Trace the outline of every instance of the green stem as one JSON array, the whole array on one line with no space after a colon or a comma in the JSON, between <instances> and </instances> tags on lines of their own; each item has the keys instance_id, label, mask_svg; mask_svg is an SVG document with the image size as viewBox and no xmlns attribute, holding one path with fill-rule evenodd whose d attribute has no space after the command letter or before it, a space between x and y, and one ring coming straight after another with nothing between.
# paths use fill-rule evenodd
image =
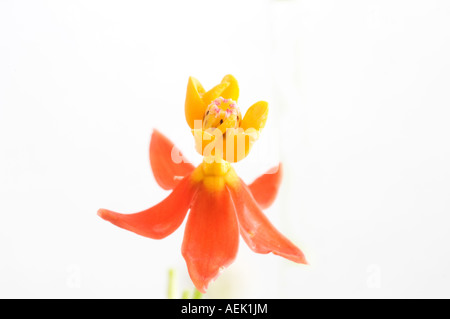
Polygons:
<instances>
[{"instance_id":1,"label":"green stem","mask_svg":"<svg viewBox=\"0 0 450 319\"><path fill-rule=\"evenodd\" d=\"M168 298L171 299L176 299L177 297L177 274L175 269L169 269L169 273L168 292Z\"/></svg>"},{"instance_id":2,"label":"green stem","mask_svg":"<svg viewBox=\"0 0 450 319\"><path fill-rule=\"evenodd\" d=\"M194 289L193 295L192 299L201 299L203 295L202 294L201 292L196 289Z\"/></svg>"},{"instance_id":3,"label":"green stem","mask_svg":"<svg viewBox=\"0 0 450 319\"><path fill-rule=\"evenodd\" d=\"M190 293L190 291L188 290L184 290L181 298L184 299L189 299Z\"/></svg>"},{"instance_id":4,"label":"green stem","mask_svg":"<svg viewBox=\"0 0 450 319\"><path fill-rule=\"evenodd\" d=\"M171 268L168 273L168 289L167 293L168 299L178 299L178 286L177 284L178 280L177 273L175 269ZM192 295L192 299L201 299L203 295L198 290L194 288L193 294ZM181 297L183 299L189 299L191 294L189 290L184 290Z\"/></svg>"}]
</instances>

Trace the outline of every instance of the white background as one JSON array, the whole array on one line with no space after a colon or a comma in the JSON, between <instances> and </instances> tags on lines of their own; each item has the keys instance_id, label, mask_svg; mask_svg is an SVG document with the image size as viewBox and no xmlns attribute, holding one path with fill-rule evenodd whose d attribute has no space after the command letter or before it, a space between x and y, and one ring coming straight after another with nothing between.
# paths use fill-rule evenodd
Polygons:
<instances>
[{"instance_id":1,"label":"white background","mask_svg":"<svg viewBox=\"0 0 450 319\"><path fill-rule=\"evenodd\" d=\"M283 298L413 298L450 297L450 231L450 94L450 1L437 1L129 1L0 1L0 298L166 298L168 268L177 269L180 289L193 289L180 250L184 226L163 241L150 240L118 228L100 219L95 213L100 206L129 214L152 206L169 194L158 187L148 165L148 144L153 127L170 137L195 165L201 162L184 117L184 98L188 76L196 76L208 90L230 72L239 80L241 92L239 104L243 112L255 101L268 100L271 110L266 128L249 157L234 167L248 183L281 160L286 169L279 199L266 212L271 222L304 250L311 266L300 266L276 256L254 254L242 243L237 259L211 287L206 297Z\"/></svg>"}]
</instances>

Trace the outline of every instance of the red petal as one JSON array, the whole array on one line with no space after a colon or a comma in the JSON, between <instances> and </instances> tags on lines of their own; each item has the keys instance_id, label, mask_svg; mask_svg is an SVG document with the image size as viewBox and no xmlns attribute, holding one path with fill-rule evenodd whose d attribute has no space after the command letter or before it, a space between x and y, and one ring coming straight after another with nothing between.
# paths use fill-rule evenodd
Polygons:
<instances>
[{"instance_id":1,"label":"red petal","mask_svg":"<svg viewBox=\"0 0 450 319\"><path fill-rule=\"evenodd\" d=\"M150 147L150 161L154 176L158 184L164 189L169 190L174 188L182 178L192 172L194 168L181 153L170 140L158 131L154 130L151 138Z\"/></svg>"},{"instance_id":2,"label":"red petal","mask_svg":"<svg viewBox=\"0 0 450 319\"><path fill-rule=\"evenodd\" d=\"M98 210L98 215L102 218L112 223L117 226L143 236L155 239L161 239L171 234L181 225L195 195L197 188L192 182L189 175L181 181L169 196L155 206L141 212L133 214L122 214L104 209Z\"/></svg>"},{"instance_id":3,"label":"red petal","mask_svg":"<svg viewBox=\"0 0 450 319\"><path fill-rule=\"evenodd\" d=\"M188 218L182 246L182 253L187 265L190 276L195 286L200 292L205 293L208 286L211 281L218 277L220 271L231 264L234 260L238 251L239 237L238 225L234 207L227 187L220 191L212 192L202 186L199 191Z\"/></svg>"},{"instance_id":4,"label":"red petal","mask_svg":"<svg viewBox=\"0 0 450 319\"><path fill-rule=\"evenodd\" d=\"M288 239L284 236L274 227L263 213L252 195L247 185L241 181L241 187L229 188L236 208L236 212L240 227L240 232L245 241L254 252L265 254L271 252L295 262L300 263L307 264L305 257L301 250L297 247Z\"/></svg>"},{"instance_id":5,"label":"red petal","mask_svg":"<svg viewBox=\"0 0 450 319\"><path fill-rule=\"evenodd\" d=\"M263 209L267 208L272 205L277 196L282 177L282 167L281 162L278 166L271 169L267 172L256 179L249 187L254 198L261 208Z\"/></svg>"}]
</instances>

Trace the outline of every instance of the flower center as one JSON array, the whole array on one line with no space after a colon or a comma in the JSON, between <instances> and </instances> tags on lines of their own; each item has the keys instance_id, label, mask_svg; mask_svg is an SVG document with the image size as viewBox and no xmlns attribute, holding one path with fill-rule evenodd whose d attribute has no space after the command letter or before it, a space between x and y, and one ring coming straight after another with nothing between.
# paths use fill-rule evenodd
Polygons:
<instances>
[{"instance_id":1,"label":"flower center","mask_svg":"<svg viewBox=\"0 0 450 319\"><path fill-rule=\"evenodd\" d=\"M240 126L241 116L240 110L237 106L236 102L231 99L224 99L223 97L219 97L210 103L207 108L203 120L203 130L213 129L217 128L224 134L227 128L237 128Z\"/></svg>"},{"instance_id":2,"label":"flower center","mask_svg":"<svg viewBox=\"0 0 450 319\"><path fill-rule=\"evenodd\" d=\"M233 168L230 163L223 160L219 162L214 161L210 162L204 160L203 163L198 166L191 175L193 182L197 183L202 182L207 189L211 191L222 191L226 185L227 186L235 188L240 185L240 180L238 176Z\"/></svg>"}]
</instances>

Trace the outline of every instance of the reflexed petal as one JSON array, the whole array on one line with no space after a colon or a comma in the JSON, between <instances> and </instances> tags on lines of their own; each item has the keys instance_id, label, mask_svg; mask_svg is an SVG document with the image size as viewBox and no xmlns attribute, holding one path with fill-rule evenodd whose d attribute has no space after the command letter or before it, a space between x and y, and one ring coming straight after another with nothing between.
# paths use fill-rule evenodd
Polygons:
<instances>
[{"instance_id":1,"label":"reflexed petal","mask_svg":"<svg viewBox=\"0 0 450 319\"><path fill-rule=\"evenodd\" d=\"M274 227L263 213L254 199L245 183L241 181L240 185L236 187L229 187L236 209L241 235L250 248L255 252L265 254L271 252L295 262L299 263L308 264L301 250L294 245L291 241L284 236Z\"/></svg>"},{"instance_id":2,"label":"reflexed petal","mask_svg":"<svg viewBox=\"0 0 450 319\"><path fill-rule=\"evenodd\" d=\"M230 75L226 75L222 80L222 83L229 83L228 87L222 92L222 97L226 99L230 99L230 98L236 102L238 101L239 95L239 88L237 80L233 76L229 74Z\"/></svg>"},{"instance_id":3,"label":"reflexed petal","mask_svg":"<svg viewBox=\"0 0 450 319\"><path fill-rule=\"evenodd\" d=\"M186 176L177 186L168 197L156 205L148 209L138 213L132 214L122 214L104 209L98 210L98 215L102 218L112 223L117 226L143 236L155 239L161 239L171 234L180 226L184 219L198 188L198 184L195 184L191 181L190 176Z\"/></svg>"},{"instance_id":4,"label":"reflexed petal","mask_svg":"<svg viewBox=\"0 0 450 319\"><path fill-rule=\"evenodd\" d=\"M282 175L282 167L281 162L278 166L273 168L266 173L257 178L249 187L254 198L262 210L263 209L268 208L273 203L276 198L281 183Z\"/></svg>"},{"instance_id":5,"label":"reflexed petal","mask_svg":"<svg viewBox=\"0 0 450 319\"><path fill-rule=\"evenodd\" d=\"M158 131L154 129L151 139L149 152L151 167L154 175L157 182L163 189L168 190L173 189L179 182L182 178L192 172L194 168L170 140Z\"/></svg>"},{"instance_id":6,"label":"reflexed petal","mask_svg":"<svg viewBox=\"0 0 450 319\"><path fill-rule=\"evenodd\" d=\"M198 80L193 77L189 77L186 95L185 106L185 114L186 120L188 124L191 128L194 128L194 120L202 120L204 114L206 109L207 105L203 102L202 97L205 92L204 88Z\"/></svg>"},{"instance_id":7,"label":"reflexed petal","mask_svg":"<svg viewBox=\"0 0 450 319\"><path fill-rule=\"evenodd\" d=\"M202 185L199 190L195 201L192 207L187 221L182 248L182 254L185 259L191 279L196 287L201 292L205 292L210 282L216 278L224 268L230 265L234 260L238 251L239 237L239 230L234 207L229 193L226 187L220 191L210 191Z\"/></svg>"},{"instance_id":8,"label":"reflexed petal","mask_svg":"<svg viewBox=\"0 0 450 319\"><path fill-rule=\"evenodd\" d=\"M259 130L264 128L267 119L268 113L268 103L264 101L259 101L251 106L247 111L242 121L241 126L245 131L250 128L254 128L255 130Z\"/></svg>"}]
</instances>

